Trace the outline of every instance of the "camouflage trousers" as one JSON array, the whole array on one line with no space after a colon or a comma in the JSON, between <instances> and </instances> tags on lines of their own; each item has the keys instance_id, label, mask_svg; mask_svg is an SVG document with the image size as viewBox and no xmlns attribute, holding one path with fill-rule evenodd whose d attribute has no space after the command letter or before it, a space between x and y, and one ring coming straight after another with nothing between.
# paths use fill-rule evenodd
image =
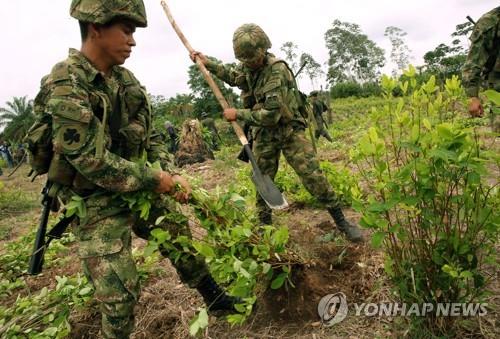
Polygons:
<instances>
[{"instance_id":1,"label":"camouflage trousers","mask_svg":"<svg viewBox=\"0 0 500 339\"><path fill-rule=\"evenodd\" d=\"M87 220L74 228L78 243L78 250L83 266L84 272L95 289L94 296L99 303L102 316L102 327L101 331L104 338L128 338L134 327L134 316L133 309L138 300L140 291L138 274L131 250L131 235L132 231L141 238L148 239L152 229L159 228L169 231L173 239L182 235L191 237L186 218L181 214L172 209L166 211L165 204L161 201L155 202L151 209L149 219L146 221L133 214L113 205L110 196L106 195L102 196L92 197L86 200L87 214ZM177 270L182 281L192 287L196 287L201 280L209 273L203 258L185 254L177 262L172 262ZM154 225L155 220L166 213L170 216L158 225ZM174 254L161 247L160 251L165 258Z\"/></svg>"},{"instance_id":2,"label":"camouflage trousers","mask_svg":"<svg viewBox=\"0 0 500 339\"><path fill-rule=\"evenodd\" d=\"M304 128L292 127L290 124L276 128L259 128L254 131L254 140L253 151L258 165L263 174L268 174L273 181L278 169L280 156L282 151L285 158L299 176L306 189L320 202L327 208L334 208L339 206L339 201L331 186L320 168L310 141L305 138ZM272 212L257 192L256 202L257 212L260 220L268 220Z\"/></svg>"}]
</instances>

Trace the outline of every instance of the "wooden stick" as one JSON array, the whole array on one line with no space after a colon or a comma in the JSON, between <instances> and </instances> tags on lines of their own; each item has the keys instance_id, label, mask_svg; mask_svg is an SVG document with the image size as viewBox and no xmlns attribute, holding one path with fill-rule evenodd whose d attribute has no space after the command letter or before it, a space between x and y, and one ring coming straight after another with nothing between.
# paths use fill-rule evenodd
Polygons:
<instances>
[{"instance_id":1,"label":"wooden stick","mask_svg":"<svg viewBox=\"0 0 500 339\"><path fill-rule=\"evenodd\" d=\"M196 63L213 92L222 108L225 109L230 108L230 106L217 85L213 79L211 75L199 57L195 57ZM170 23L182 42L189 52L190 54L195 52L191 45L178 26L173 17L170 10L165 1L161 1L161 4ZM232 121L231 124L234 130L242 145L247 145L248 141L242 129L236 121Z\"/></svg>"}]
</instances>

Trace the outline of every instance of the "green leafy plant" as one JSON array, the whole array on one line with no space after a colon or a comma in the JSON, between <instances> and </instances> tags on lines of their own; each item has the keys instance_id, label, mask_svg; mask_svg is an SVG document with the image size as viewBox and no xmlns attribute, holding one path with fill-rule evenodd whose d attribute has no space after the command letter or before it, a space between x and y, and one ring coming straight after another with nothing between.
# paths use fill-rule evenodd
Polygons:
<instances>
[{"instance_id":1,"label":"green leafy plant","mask_svg":"<svg viewBox=\"0 0 500 339\"><path fill-rule=\"evenodd\" d=\"M69 335L70 331L69 318L70 311L75 307L83 306L91 297L93 290L85 278L80 276L72 277L62 277L56 276L57 284L55 290L50 290L46 287L42 288L36 296L19 297L12 306L8 308L0 306L0 336L12 338L18 337L37 338L63 338Z\"/></svg>"},{"instance_id":2,"label":"green leafy plant","mask_svg":"<svg viewBox=\"0 0 500 339\"><path fill-rule=\"evenodd\" d=\"M453 111L453 102L460 99L461 89L457 77L447 81L444 91L440 91L433 77L419 87L415 86L415 69L411 68L404 73L410 79L402 83L387 77L383 77L382 86L388 102L382 109L373 109L372 116L373 125L359 141L351 155L367 185L368 197L365 201L357 200L353 206L363 214L361 222L363 226L373 229L372 244L377 247L382 246L386 251L385 269L393 281L402 300L408 302L426 303L451 302L471 302L484 295L487 277L483 270L485 264L492 261L496 253L495 243L498 239L498 217L499 197L497 183L491 184L488 179L487 163L497 156L482 149L478 133L473 128L465 128L454 121L457 111ZM435 318L425 317L427 328L434 334L451 333L454 318ZM391 94L398 85L406 96L394 102Z\"/></svg>"},{"instance_id":3,"label":"green leafy plant","mask_svg":"<svg viewBox=\"0 0 500 339\"><path fill-rule=\"evenodd\" d=\"M227 315L227 321L232 324L241 324L251 314L258 290L268 284L271 288L276 289L291 283L289 279L291 268L301 261L287 249L288 231L287 227L255 226L255 222L246 213L246 200L234 191L222 192L218 190L210 193L197 187L193 190L190 205L196 218L195 223L204 230L203 236L197 236L192 239L185 236L172 237L169 232L158 228L152 230L152 237L144 251L144 256L153 255L161 246L167 249L171 260L178 260L187 253L203 256L212 274L217 281L225 286L229 294L241 298L242 302L235 306L238 313ZM154 193L136 192L127 194L124 200L134 211L141 211L143 216L147 217L151 199L156 198ZM206 308L201 308L196 317L191 321L190 332L194 334L208 326ZM179 213L167 213L156 220L157 224L169 218L178 217Z\"/></svg>"}]
</instances>

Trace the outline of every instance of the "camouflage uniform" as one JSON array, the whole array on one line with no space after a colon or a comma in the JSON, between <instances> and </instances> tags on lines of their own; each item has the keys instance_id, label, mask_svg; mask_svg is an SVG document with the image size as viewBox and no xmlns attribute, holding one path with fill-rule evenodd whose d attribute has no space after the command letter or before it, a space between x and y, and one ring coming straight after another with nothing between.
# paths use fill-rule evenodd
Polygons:
<instances>
[{"instance_id":1,"label":"camouflage uniform","mask_svg":"<svg viewBox=\"0 0 500 339\"><path fill-rule=\"evenodd\" d=\"M324 103L318 96L318 92L311 92L310 98L313 110L316 125L315 136L317 140L321 135L331 142L333 141L328 133L326 129L326 123L323 116L323 113L329 111Z\"/></svg>"},{"instance_id":2,"label":"camouflage uniform","mask_svg":"<svg viewBox=\"0 0 500 339\"><path fill-rule=\"evenodd\" d=\"M483 15L477 22L471 36L471 45L466 62L463 68L463 82L466 92L469 97L477 97L480 87L490 88L500 92L500 6Z\"/></svg>"},{"instance_id":3,"label":"camouflage uniform","mask_svg":"<svg viewBox=\"0 0 500 339\"><path fill-rule=\"evenodd\" d=\"M167 134L162 134L163 139L166 144L168 144L168 151L170 154L174 154L177 152L178 148L178 144L179 142L176 128L175 127L170 121L166 121L164 125L166 133Z\"/></svg>"},{"instance_id":4,"label":"camouflage uniform","mask_svg":"<svg viewBox=\"0 0 500 339\"><path fill-rule=\"evenodd\" d=\"M218 142L220 138L218 131L215 125L214 119L210 118L206 113L202 114L202 118L201 122L202 126L209 130L209 131L211 135L211 146L213 150L218 150L219 148Z\"/></svg>"},{"instance_id":5,"label":"camouflage uniform","mask_svg":"<svg viewBox=\"0 0 500 339\"><path fill-rule=\"evenodd\" d=\"M147 240L153 227L170 231L173 236L180 235L190 236L186 218L176 211L174 200L165 196L152 207L149 220L142 220L112 196L118 192L128 192L142 190L152 190L159 185L159 172L134 162L146 153L149 161L161 160L165 166L164 147L152 133L150 104L147 93L130 71L120 66L113 66L110 76L103 76L80 51L70 49L68 58L54 66L50 74L43 79L41 89L35 100L36 113L49 112L52 117L54 155L51 162L48 174L49 179L59 187L58 196L66 203L75 193L85 198L87 217L78 221L74 228L78 243L78 254L82 261L85 273L95 288L95 298L99 301L102 315L102 335L107 338L127 338L133 329L134 323L133 309L139 297L139 279L131 251L131 232ZM194 287L209 274L203 258L185 255L174 264L183 281ZM71 6L73 17L75 6L80 6L77 18L81 20L82 12L88 11L87 21L98 22L106 9L99 1L74 0ZM144 8L141 1L124 1L122 6L128 18L132 7L132 13L144 13L137 16L137 26L146 26ZM166 213L170 216L159 225L153 226L157 217ZM164 249L160 250L165 257L171 255Z\"/></svg>"},{"instance_id":6,"label":"camouflage uniform","mask_svg":"<svg viewBox=\"0 0 500 339\"><path fill-rule=\"evenodd\" d=\"M285 62L276 58L271 53L266 53L264 57L264 66L255 71L241 64L235 67L220 64L208 59L207 68L219 78L230 85L239 87L244 105L244 109L237 109L237 119L251 126L254 140L253 149L257 164L263 173L274 179L277 171L281 152L299 176L306 189L326 207L334 208L339 206L339 201L328 181L320 169L311 142L306 139L304 130L306 125L304 120L299 111L300 99L299 94L293 74ZM235 49L237 59L243 59L248 50L248 56L252 57L252 50L259 48L267 49L272 44L268 41L260 47L258 42L249 37L245 42L249 48ZM260 220L266 223L271 221L271 210L257 193L257 207ZM239 38L237 29L234 39L245 39L244 33Z\"/></svg>"}]
</instances>

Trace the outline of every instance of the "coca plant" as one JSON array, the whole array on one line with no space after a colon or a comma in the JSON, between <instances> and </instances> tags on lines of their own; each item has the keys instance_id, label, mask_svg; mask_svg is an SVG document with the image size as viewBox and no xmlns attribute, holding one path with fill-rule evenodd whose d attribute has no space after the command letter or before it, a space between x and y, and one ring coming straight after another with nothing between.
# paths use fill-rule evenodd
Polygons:
<instances>
[{"instance_id":1,"label":"coca plant","mask_svg":"<svg viewBox=\"0 0 500 339\"><path fill-rule=\"evenodd\" d=\"M495 262L496 255L495 244L498 239L498 212L499 203L497 175L487 172L488 164L499 159L495 153L482 149L480 133L474 128L465 128L459 117L463 114L456 111L458 102L464 98L459 79L455 77L446 81L444 89L439 89L433 76L423 85L417 86L414 67L404 72L407 80L402 83L384 75L382 85L387 104L383 108L375 109L371 112L372 125L351 152L351 156L366 184L367 199L355 201L354 207L362 213L361 225L373 230L372 243L376 247L382 246L386 254L385 269L393 282L402 302L429 303L453 302L464 303L480 300L484 295L489 277L484 267ZM437 318L429 314L422 320L431 333L440 334L448 333L453 327L454 318ZM396 100L391 96L397 85L405 95Z\"/></svg>"}]
</instances>

